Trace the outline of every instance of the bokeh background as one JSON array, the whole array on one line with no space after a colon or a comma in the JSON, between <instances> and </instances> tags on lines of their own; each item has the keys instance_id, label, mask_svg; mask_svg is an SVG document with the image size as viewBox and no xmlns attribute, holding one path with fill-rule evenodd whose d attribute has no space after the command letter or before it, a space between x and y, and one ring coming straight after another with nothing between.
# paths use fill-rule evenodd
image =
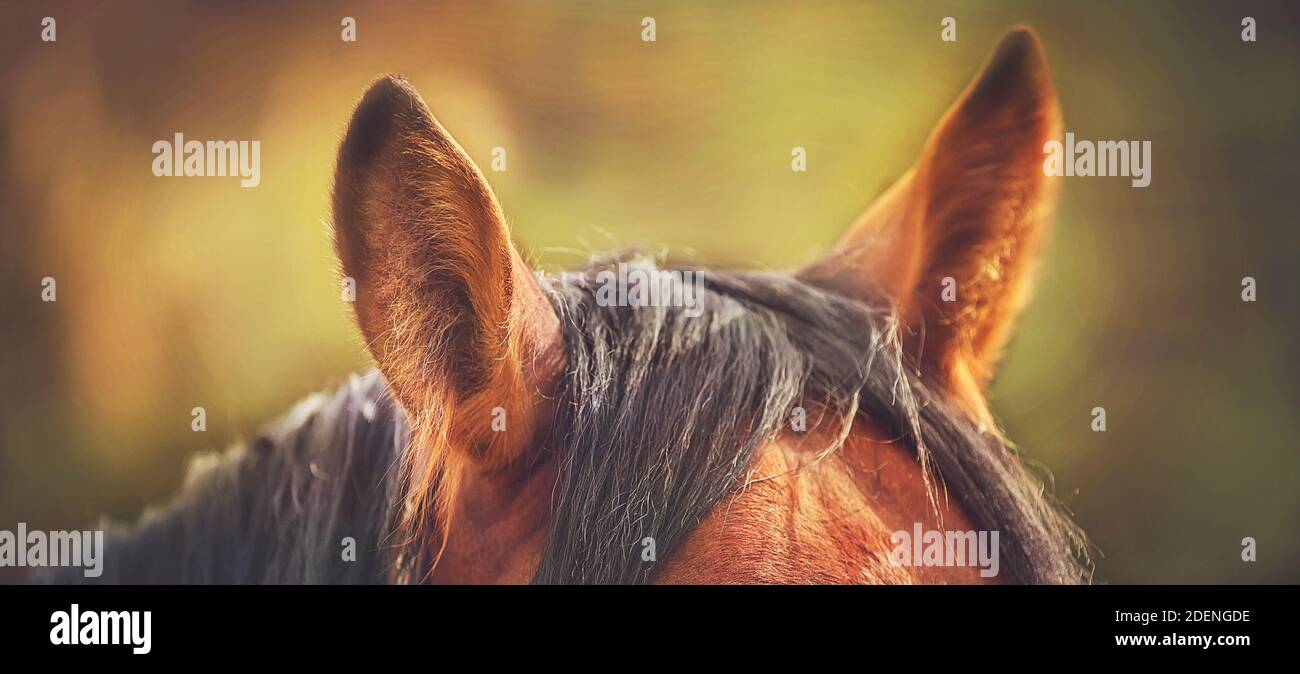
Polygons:
<instances>
[{"instance_id":1,"label":"bokeh background","mask_svg":"<svg viewBox=\"0 0 1300 674\"><path fill-rule=\"evenodd\" d=\"M489 174L524 250L548 270L578 265L591 252L642 243L719 266L789 268L819 255L876 195L911 164L928 132L1008 27L1024 22L1039 31L1054 71L1069 129L1081 138L1152 140L1152 184L1135 190L1122 178L1067 179L1038 290L992 394L995 408L1026 455L1051 467L1058 491L1102 551L1097 575L1111 582L1300 582L1300 495L1297 238L1300 17L1286 2L804 2L610 3L186 2L2 3L0 22L0 529L86 526L103 513L126 519L175 492L191 455L243 439L300 398L368 365L339 296L325 224L334 151L356 99L376 74L405 73L481 167L496 145L508 149L508 171ZM261 187L241 190L235 178L154 178L150 145L179 131L194 139L257 139L262 141ZM40 279L57 278L58 302L40 303ZM1240 301L1242 276L1258 279L1258 303ZM57 43L38 39L43 15L57 18ZM957 18L958 42L940 42L940 19ZM1258 42L1240 41L1242 16L1258 19ZM806 174L788 168L793 146L809 151ZM343 16L357 19L358 42L339 40ZM207 408L208 432L189 430L194 406ZM1089 430L1094 406L1107 408L1108 432ZM640 41L643 16L657 19L657 42ZM1258 562L1240 561L1245 536L1258 540Z\"/></svg>"}]
</instances>

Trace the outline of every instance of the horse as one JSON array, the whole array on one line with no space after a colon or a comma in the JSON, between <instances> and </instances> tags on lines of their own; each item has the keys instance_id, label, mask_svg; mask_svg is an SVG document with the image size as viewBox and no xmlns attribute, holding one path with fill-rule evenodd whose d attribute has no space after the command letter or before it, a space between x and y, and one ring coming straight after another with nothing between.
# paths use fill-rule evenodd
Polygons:
<instances>
[{"instance_id":1,"label":"horse","mask_svg":"<svg viewBox=\"0 0 1300 674\"><path fill-rule=\"evenodd\" d=\"M194 461L177 499L127 527L110 527L101 577L62 579L114 583L371 583L720 584L1090 583L1087 540L1038 474L1027 468L991 413L985 392L1032 285L1057 187L1041 168L1043 148L1062 129L1059 106L1041 45L1029 28L1012 29L931 133L916 164L874 202L824 258L792 271L702 271L691 312L680 304L602 301L600 279L616 268L652 273L681 270L636 250L593 257L583 268L557 275L533 272L519 253L489 182L405 78L382 76L360 98L338 151L332 198L332 234L343 277L356 289L351 311L376 367L335 390L311 396L247 443ZM963 547L944 532L993 534L998 562L993 570L943 557Z\"/></svg>"}]
</instances>

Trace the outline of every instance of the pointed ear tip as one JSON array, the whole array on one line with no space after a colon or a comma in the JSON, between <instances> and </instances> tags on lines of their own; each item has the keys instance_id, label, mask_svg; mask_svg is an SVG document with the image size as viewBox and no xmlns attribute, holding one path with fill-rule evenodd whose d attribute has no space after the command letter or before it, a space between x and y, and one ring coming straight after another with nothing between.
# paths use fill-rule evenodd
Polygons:
<instances>
[{"instance_id":1,"label":"pointed ear tip","mask_svg":"<svg viewBox=\"0 0 1300 674\"><path fill-rule=\"evenodd\" d=\"M1017 24L1008 29L1000 41L1000 47L1007 49L1013 49L1030 54L1035 54L1041 56L1042 52L1041 42L1033 28L1024 24Z\"/></svg>"},{"instance_id":2,"label":"pointed ear tip","mask_svg":"<svg viewBox=\"0 0 1300 674\"><path fill-rule=\"evenodd\" d=\"M418 95L409 80L400 74L386 73L376 78L367 88L366 92L363 96L363 100L378 99L393 101Z\"/></svg>"},{"instance_id":3,"label":"pointed ear tip","mask_svg":"<svg viewBox=\"0 0 1300 674\"><path fill-rule=\"evenodd\" d=\"M412 112L429 110L427 106L414 87L407 79L399 75L387 74L376 79L368 88L358 104L353 116L354 121L369 114L380 114L389 116L402 111Z\"/></svg>"},{"instance_id":4,"label":"pointed ear tip","mask_svg":"<svg viewBox=\"0 0 1300 674\"><path fill-rule=\"evenodd\" d=\"M1051 119L1059 115L1059 105L1055 89L1042 46L1033 30L1025 26L1016 26L1006 33L967 90L960 105L972 114L1002 110L1015 101L1034 109L1046 112L1046 118Z\"/></svg>"},{"instance_id":5,"label":"pointed ear tip","mask_svg":"<svg viewBox=\"0 0 1300 674\"><path fill-rule=\"evenodd\" d=\"M340 147L339 158L339 167L361 168L370 164L401 129L395 122L399 117L408 116L414 113L415 117L427 116L431 118L427 107L410 83L404 77L389 74L381 76L371 83L354 109Z\"/></svg>"},{"instance_id":6,"label":"pointed ear tip","mask_svg":"<svg viewBox=\"0 0 1300 674\"><path fill-rule=\"evenodd\" d=\"M1047 66L1045 51L1035 31L1027 25L1017 25L1008 30L999 42L994 54L989 63L989 71L1009 68L1021 73L1033 75L1046 74Z\"/></svg>"}]
</instances>

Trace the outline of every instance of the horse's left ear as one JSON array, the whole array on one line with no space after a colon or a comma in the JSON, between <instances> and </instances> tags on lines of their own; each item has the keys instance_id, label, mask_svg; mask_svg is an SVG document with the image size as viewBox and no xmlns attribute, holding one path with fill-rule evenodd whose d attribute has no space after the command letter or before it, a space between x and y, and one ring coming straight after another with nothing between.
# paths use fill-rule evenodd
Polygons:
<instances>
[{"instance_id":1,"label":"horse's left ear","mask_svg":"<svg viewBox=\"0 0 1300 674\"><path fill-rule=\"evenodd\" d=\"M358 105L339 151L333 198L335 244L346 279L354 282L356 320L378 365L416 428L440 437L419 450L439 452L429 464L454 460L493 470L528 459L528 452L551 416L548 399L563 367L563 348L557 315L512 243L500 206L483 175L405 80L387 76L374 83Z\"/></svg>"},{"instance_id":2,"label":"horse's left ear","mask_svg":"<svg viewBox=\"0 0 1300 674\"><path fill-rule=\"evenodd\" d=\"M867 300L883 293L893 298L909 334L904 343L923 368L942 377L946 386L978 416L986 415L983 391L1032 285L1031 276L1040 250L1047 211L1054 200L1054 186L1042 169L1044 143L1060 133L1059 108L1041 47L1031 31L1018 27L1004 37L992 58L941 120L928 140L918 163L859 219L830 256L800 272L799 276L813 284Z\"/></svg>"}]
</instances>

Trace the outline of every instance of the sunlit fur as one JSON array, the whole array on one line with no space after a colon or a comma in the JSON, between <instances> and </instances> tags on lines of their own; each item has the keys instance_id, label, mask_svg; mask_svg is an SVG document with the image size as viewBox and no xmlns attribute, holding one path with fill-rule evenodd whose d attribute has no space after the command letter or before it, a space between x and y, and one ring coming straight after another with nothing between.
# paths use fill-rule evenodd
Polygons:
<instances>
[{"instance_id":1,"label":"sunlit fur","mask_svg":"<svg viewBox=\"0 0 1300 674\"><path fill-rule=\"evenodd\" d=\"M913 169L905 174L857 220L831 254L800 272L801 279L862 299L883 292L900 307L900 319L913 329L902 337L907 348L941 377L959 405L990 427L995 425L983 394L1019 314L1027 302L1058 187L1056 180L1042 171L1042 143L1060 135L1061 112L1041 46L1030 30L1018 27L1005 36L990 59L936 125ZM955 299L940 301L944 278L953 278Z\"/></svg>"},{"instance_id":2,"label":"sunlit fur","mask_svg":"<svg viewBox=\"0 0 1300 674\"><path fill-rule=\"evenodd\" d=\"M339 151L333 201L335 245L344 275L355 282L357 321L367 345L409 417L419 452L409 456L399 469L404 498L399 509L396 536L415 560L401 568L430 568L438 558L454 513L456 486L469 461L485 467L505 467L536 440L534 400L545 395L560 366L555 318L535 310L545 304L534 280L513 249L496 199L479 170L435 119L413 88L401 78L383 78L370 88L357 107ZM492 409L501 406L510 422L500 434L489 429Z\"/></svg>"}]
</instances>

